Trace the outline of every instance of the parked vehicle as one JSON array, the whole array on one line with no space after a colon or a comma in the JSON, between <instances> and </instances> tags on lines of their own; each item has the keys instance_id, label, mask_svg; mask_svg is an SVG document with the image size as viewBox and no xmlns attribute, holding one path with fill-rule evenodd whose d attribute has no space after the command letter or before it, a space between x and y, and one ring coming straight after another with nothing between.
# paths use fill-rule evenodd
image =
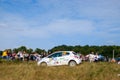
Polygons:
<instances>
[{"instance_id":1,"label":"parked vehicle","mask_svg":"<svg viewBox=\"0 0 120 80\"><path fill-rule=\"evenodd\" d=\"M46 57L42 58L43 59L39 60L37 64L41 66L56 66L63 65L76 66L76 65L81 63L82 61L77 53L76 53L72 51L57 51L59 52L55 52L51 54Z\"/></svg>"},{"instance_id":2,"label":"parked vehicle","mask_svg":"<svg viewBox=\"0 0 120 80\"><path fill-rule=\"evenodd\" d=\"M119 60L120 62L120 57L118 57L114 59L118 62Z\"/></svg>"}]
</instances>

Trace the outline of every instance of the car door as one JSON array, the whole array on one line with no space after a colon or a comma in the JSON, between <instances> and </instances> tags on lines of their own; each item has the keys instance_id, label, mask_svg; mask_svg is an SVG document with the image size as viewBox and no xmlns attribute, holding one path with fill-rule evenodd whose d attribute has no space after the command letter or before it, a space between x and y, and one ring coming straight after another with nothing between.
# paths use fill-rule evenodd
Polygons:
<instances>
[{"instance_id":1,"label":"car door","mask_svg":"<svg viewBox=\"0 0 120 80\"><path fill-rule=\"evenodd\" d=\"M56 62L57 60L56 64L57 63L56 65L67 65L69 61L69 55L68 57L69 53L65 51L62 52L59 52L57 55Z\"/></svg>"},{"instance_id":2,"label":"car door","mask_svg":"<svg viewBox=\"0 0 120 80\"><path fill-rule=\"evenodd\" d=\"M53 65L61 65L61 63L59 59L62 55L62 53L61 52L57 52L53 54L49 56L48 55L49 60L48 64L52 66Z\"/></svg>"},{"instance_id":3,"label":"car door","mask_svg":"<svg viewBox=\"0 0 120 80\"><path fill-rule=\"evenodd\" d=\"M63 65L67 65L69 61L70 57L69 56L69 52L64 51L63 53L62 51L62 57L60 57L61 64Z\"/></svg>"},{"instance_id":4,"label":"car door","mask_svg":"<svg viewBox=\"0 0 120 80\"><path fill-rule=\"evenodd\" d=\"M56 55L56 65L63 65L63 59L62 52L58 52Z\"/></svg>"}]
</instances>

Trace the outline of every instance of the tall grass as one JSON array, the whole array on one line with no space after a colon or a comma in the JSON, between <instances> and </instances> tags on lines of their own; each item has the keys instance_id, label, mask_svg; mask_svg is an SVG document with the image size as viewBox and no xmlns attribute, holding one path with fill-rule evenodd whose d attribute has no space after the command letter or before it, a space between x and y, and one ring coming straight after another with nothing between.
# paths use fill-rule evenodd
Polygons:
<instances>
[{"instance_id":1,"label":"tall grass","mask_svg":"<svg viewBox=\"0 0 120 80\"><path fill-rule=\"evenodd\" d=\"M41 67L36 65L36 62L31 62L25 63L27 62L18 63L8 62L10 63L5 62L7 63L0 63L0 80L120 80L120 77L116 75L120 74L120 65L113 63L107 63L103 62L95 63L91 63L85 62L75 67L64 66L54 67Z\"/></svg>"}]
</instances>

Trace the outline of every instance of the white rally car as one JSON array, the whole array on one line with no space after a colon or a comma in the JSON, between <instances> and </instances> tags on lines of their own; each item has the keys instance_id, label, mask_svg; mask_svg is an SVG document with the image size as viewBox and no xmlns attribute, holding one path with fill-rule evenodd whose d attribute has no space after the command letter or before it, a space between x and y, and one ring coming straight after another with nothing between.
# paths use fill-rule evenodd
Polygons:
<instances>
[{"instance_id":1,"label":"white rally car","mask_svg":"<svg viewBox=\"0 0 120 80\"><path fill-rule=\"evenodd\" d=\"M72 51L58 51L56 52L55 52L51 54L46 57L43 58L37 62L37 65L44 66L56 66L63 65L76 66L76 65L81 63L82 61L77 53L76 53Z\"/></svg>"}]
</instances>

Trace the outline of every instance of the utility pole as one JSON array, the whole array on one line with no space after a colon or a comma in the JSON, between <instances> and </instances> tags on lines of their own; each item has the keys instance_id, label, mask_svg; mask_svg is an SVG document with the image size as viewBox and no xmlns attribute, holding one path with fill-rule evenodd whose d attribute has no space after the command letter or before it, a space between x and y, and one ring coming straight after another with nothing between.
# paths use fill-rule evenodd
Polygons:
<instances>
[{"instance_id":1,"label":"utility pole","mask_svg":"<svg viewBox=\"0 0 120 80\"><path fill-rule=\"evenodd\" d=\"M115 62L114 53L114 49L113 51L113 55L112 62Z\"/></svg>"},{"instance_id":2,"label":"utility pole","mask_svg":"<svg viewBox=\"0 0 120 80\"><path fill-rule=\"evenodd\" d=\"M114 49L113 51L113 61L114 59Z\"/></svg>"}]
</instances>

